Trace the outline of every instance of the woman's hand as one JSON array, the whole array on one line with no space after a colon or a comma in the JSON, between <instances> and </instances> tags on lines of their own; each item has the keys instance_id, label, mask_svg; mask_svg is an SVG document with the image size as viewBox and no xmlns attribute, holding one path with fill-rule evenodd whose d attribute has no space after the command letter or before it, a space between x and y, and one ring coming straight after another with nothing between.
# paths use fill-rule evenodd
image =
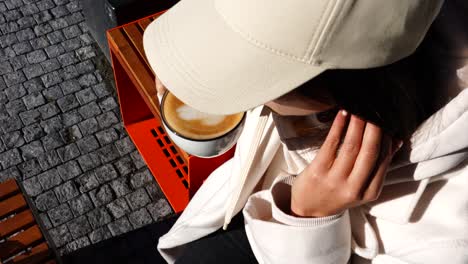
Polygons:
<instances>
[{"instance_id":1,"label":"woman's hand","mask_svg":"<svg viewBox=\"0 0 468 264\"><path fill-rule=\"evenodd\" d=\"M365 121L355 116L350 116L346 111L339 111L324 143L320 149L316 157L296 179L292 187L291 210L294 215L304 217L323 217L340 213L349 208L355 207L377 199L381 191L386 172L394 154L401 147L402 141L394 141L388 136L383 134L382 129L371 123ZM343 135L344 141L339 149ZM345 128L347 134L344 136Z\"/></svg>"}]
</instances>

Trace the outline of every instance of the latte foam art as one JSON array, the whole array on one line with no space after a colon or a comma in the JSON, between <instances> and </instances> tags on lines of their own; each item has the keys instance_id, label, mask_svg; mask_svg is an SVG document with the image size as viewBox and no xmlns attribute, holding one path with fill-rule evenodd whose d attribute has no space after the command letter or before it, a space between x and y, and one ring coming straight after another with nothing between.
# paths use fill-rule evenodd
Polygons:
<instances>
[{"instance_id":1,"label":"latte foam art","mask_svg":"<svg viewBox=\"0 0 468 264\"><path fill-rule=\"evenodd\" d=\"M225 115L216 115L204 113L197 110L187 105L180 105L176 110L177 113L180 118L187 121L201 121L204 125L211 126L215 126L219 124L225 119Z\"/></svg>"}]
</instances>

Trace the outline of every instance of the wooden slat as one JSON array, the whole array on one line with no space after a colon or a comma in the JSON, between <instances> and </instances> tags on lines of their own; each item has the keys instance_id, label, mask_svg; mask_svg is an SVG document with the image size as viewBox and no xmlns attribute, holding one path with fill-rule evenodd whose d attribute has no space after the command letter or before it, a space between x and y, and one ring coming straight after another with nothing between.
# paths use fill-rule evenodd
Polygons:
<instances>
[{"instance_id":1,"label":"wooden slat","mask_svg":"<svg viewBox=\"0 0 468 264\"><path fill-rule=\"evenodd\" d=\"M7 263L16 264L25 264L44 263L49 257L50 259L50 251L48 245L44 242L32 248L29 252L19 255Z\"/></svg>"},{"instance_id":2,"label":"wooden slat","mask_svg":"<svg viewBox=\"0 0 468 264\"><path fill-rule=\"evenodd\" d=\"M120 30L114 30L109 33L109 42L118 53L116 53L116 57L122 64L137 88L150 109L155 116L160 116L159 109L159 102L157 98L155 84L154 76L150 70L146 67L139 57L133 46L127 40Z\"/></svg>"},{"instance_id":3,"label":"wooden slat","mask_svg":"<svg viewBox=\"0 0 468 264\"><path fill-rule=\"evenodd\" d=\"M9 235L10 235L24 227L32 224L35 223L34 217L31 211L29 210L25 210L6 220L2 222L0 222L0 238L3 238Z\"/></svg>"},{"instance_id":4,"label":"wooden slat","mask_svg":"<svg viewBox=\"0 0 468 264\"><path fill-rule=\"evenodd\" d=\"M17 253L25 249L30 246L34 243L42 239L43 239L42 234L38 226L35 225L16 235L10 238L6 241L0 244L0 259L5 259L12 256Z\"/></svg>"},{"instance_id":5,"label":"wooden slat","mask_svg":"<svg viewBox=\"0 0 468 264\"><path fill-rule=\"evenodd\" d=\"M146 19L142 19L138 21L139 26L144 30L146 29L148 25L153 21L148 18L144 18Z\"/></svg>"},{"instance_id":6,"label":"wooden slat","mask_svg":"<svg viewBox=\"0 0 468 264\"><path fill-rule=\"evenodd\" d=\"M122 28L131 42L144 62L145 66L148 67L149 71L153 74L151 75L154 76L154 73L146 57L143 46L143 36L142 34L135 23L132 23Z\"/></svg>"},{"instance_id":7,"label":"wooden slat","mask_svg":"<svg viewBox=\"0 0 468 264\"><path fill-rule=\"evenodd\" d=\"M9 180L3 183L0 183L0 201L4 199L4 198L12 195L16 193L20 192L20 190L15 180Z\"/></svg>"},{"instance_id":8,"label":"wooden slat","mask_svg":"<svg viewBox=\"0 0 468 264\"><path fill-rule=\"evenodd\" d=\"M24 198L21 193L19 193L14 196L0 202L0 218L2 218L21 209L26 207L27 204Z\"/></svg>"}]
</instances>

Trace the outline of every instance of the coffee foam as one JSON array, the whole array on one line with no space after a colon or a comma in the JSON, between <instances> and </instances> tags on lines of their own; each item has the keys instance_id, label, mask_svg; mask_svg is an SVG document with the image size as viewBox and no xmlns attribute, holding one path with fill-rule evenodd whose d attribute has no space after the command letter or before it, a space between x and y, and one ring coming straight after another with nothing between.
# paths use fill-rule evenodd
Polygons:
<instances>
[{"instance_id":1,"label":"coffee foam","mask_svg":"<svg viewBox=\"0 0 468 264\"><path fill-rule=\"evenodd\" d=\"M182 105L176 109L176 111L179 117L184 120L189 121L193 121L197 120L202 122L204 125L211 126L215 126L221 123L226 117L223 115L214 115L201 112L187 105Z\"/></svg>"}]
</instances>

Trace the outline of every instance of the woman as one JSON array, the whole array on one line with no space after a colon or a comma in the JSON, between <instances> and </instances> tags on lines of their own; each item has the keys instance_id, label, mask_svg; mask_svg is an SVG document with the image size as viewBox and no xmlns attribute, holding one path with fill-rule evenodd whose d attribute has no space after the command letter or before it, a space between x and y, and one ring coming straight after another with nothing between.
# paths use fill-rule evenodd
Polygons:
<instances>
[{"instance_id":1,"label":"woman","mask_svg":"<svg viewBox=\"0 0 468 264\"><path fill-rule=\"evenodd\" d=\"M196 245L222 226L227 227L232 217L242 211L248 243L256 260L261 263L366 263L468 263L468 222L466 189L468 93L458 86L436 103L443 107L436 112L427 99L441 94L437 88L439 77L424 86L418 79L426 74L431 62L420 63L423 50L404 60L419 44L440 8L439 1L411 1L405 2L383 1L295 1L284 3L209 1L183 0L146 30L144 42L147 56L158 77L157 86L161 92L166 87L185 102L202 111L217 113L231 113L249 109L245 127L237 146L235 156L210 175L171 230L159 240L158 248L167 261L195 262L193 250L203 248ZM205 247L206 255L224 254ZM444 75L449 78L455 74L452 70ZM461 1L450 4L465 6ZM354 70L363 68L376 68L372 70Z\"/></svg>"}]
</instances>

